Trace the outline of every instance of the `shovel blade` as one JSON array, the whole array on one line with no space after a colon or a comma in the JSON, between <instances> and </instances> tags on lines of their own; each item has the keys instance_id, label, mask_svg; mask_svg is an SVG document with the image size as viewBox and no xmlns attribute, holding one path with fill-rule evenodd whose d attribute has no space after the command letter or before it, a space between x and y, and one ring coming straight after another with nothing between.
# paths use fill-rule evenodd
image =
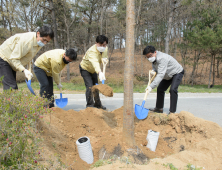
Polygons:
<instances>
[{"instance_id":1,"label":"shovel blade","mask_svg":"<svg viewBox=\"0 0 222 170\"><path fill-rule=\"evenodd\" d=\"M138 119L145 119L148 115L149 109L147 109L141 106L136 104L135 107L135 114Z\"/></svg>"},{"instance_id":2,"label":"shovel blade","mask_svg":"<svg viewBox=\"0 0 222 170\"><path fill-rule=\"evenodd\" d=\"M31 86L31 80L27 80L29 81L25 80L28 88L29 89L31 93L35 95L35 94Z\"/></svg>"},{"instance_id":3,"label":"shovel blade","mask_svg":"<svg viewBox=\"0 0 222 170\"><path fill-rule=\"evenodd\" d=\"M68 103L68 98L62 98L62 94L60 92L60 99L55 99L56 105L61 108L65 107Z\"/></svg>"}]
</instances>

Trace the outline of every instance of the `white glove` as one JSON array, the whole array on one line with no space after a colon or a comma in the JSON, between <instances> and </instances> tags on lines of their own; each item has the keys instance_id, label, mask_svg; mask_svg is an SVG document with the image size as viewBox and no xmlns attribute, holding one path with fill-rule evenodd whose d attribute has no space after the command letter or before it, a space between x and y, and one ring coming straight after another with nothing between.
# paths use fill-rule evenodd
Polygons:
<instances>
[{"instance_id":1,"label":"white glove","mask_svg":"<svg viewBox=\"0 0 222 170\"><path fill-rule=\"evenodd\" d=\"M147 91L147 89L149 94L152 90L153 89L149 86L146 86L148 87L144 90Z\"/></svg>"},{"instance_id":2,"label":"white glove","mask_svg":"<svg viewBox=\"0 0 222 170\"><path fill-rule=\"evenodd\" d=\"M108 58L102 58L103 63L106 64L108 63Z\"/></svg>"},{"instance_id":3,"label":"white glove","mask_svg":"<svg viewBox=\"0 0 222 170\"><path fill-rule=\"evenodd\" d=\"M102 83L102 80L106 80L105 76L103 72L99 72L99 79Z\"/></svg>"},{"instance_id":4,"label":"white glove","mask_svg":"<svg viewBox=\"0 0 222 170\"><path fill-rule=\"evenodd\" d=\"M150 72L151 76L153 76L157 73L153 70Z\"/></svg>"},{"instance_id":5,"label":"white glove","mask_svg":"<svg viewBox=\"0 0 222 170\"><path fill-rule=\"evenodd\" d=\"M30 75L32 79L33 75L29 70L25 69L24 72L25 75L27 79L29 79Z\"/></svg>"},{"instance_id":6,"label":"white glove","mask_svg":"<svg viewBox=\"0 0 222 170\"><path fill-rule=\"evenodd\" d=\"M59 89L63 87L61 84L59 84L57 85L58 89Z\"/></svg>"}]
</instances>

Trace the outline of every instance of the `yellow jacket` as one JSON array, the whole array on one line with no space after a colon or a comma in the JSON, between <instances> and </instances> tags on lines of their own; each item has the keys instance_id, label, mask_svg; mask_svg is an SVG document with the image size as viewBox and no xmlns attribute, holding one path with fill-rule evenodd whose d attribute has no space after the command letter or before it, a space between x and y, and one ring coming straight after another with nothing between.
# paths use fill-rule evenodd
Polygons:
<instances>
[{"instance_id":1,"label":"yellow jacket","mask_svg":"<svg viewBox=\"0 0 222 170\"><path fill-rule=\"evenodd\" d=\"M36 32L27 32L29 33L24 33L16 34L13 36L7 39L0 47L0 56L4 61L8 62L14 71L21 71L21 72L25 69L24 66L28 64L34 58L37 53L41 48L42 47L38 46L36 38Z\"/></svg>"},{"instance_id":2,"label":"yellow jacket","mask_svg":"<svg viewBox=\"0 0 222 170\"><path fill-rule=\"evenodd\" d=\"M67 65L63 62L63 56L65 52L65 50L61 49L53 49L55 50L51 50L44 53L40 56L37 59L34 64L38 67L42 69L46 72L47 76L52 76L56 84L62 83L61 82L61 80L59 76L60 71Z\"/></svg>"},{"instance_id":3,"label":"yellow jacket","mask_svg":"<svg viewBox=\"0 0 222 170\"><path fill-rule=\"evenodd\" d=\"M101 56L101 54L97 49L96 44L94 45L88 49L80 64L83 69L88 71L88 72L92 73L92 74L96 72L98 74L101 70L100 65L102 62L101 58L108 58L108 47L106 47L105 51L104 51Z\"/></svg>"}]
</instances>

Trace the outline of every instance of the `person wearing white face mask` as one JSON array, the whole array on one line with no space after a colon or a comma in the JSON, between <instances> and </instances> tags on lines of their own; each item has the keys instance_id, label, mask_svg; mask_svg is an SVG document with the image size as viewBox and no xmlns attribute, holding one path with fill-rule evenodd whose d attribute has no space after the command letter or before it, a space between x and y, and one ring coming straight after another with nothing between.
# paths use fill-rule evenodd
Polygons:
<instances>
[{"instance_id":1,"label":"person wearing white face mask","mask_svg":"<svg viewBox=\"0 0 222 170\"><path fill-rule=\"evenodd\" d=\"M18 89L18 87L16 81L16 71L24 72L25 76L28 78L29 76L33 76L31 72L24 67L25 65L30 64L31 61L35 56L40 49L52 39L54 38L54 33L52 29L50 27L46 26L42 26L37 32L31 32L15 34L15 35L7 39L0 47L0 77L4 76L3 81L3 89L6 90L11 88L14 89Z\"/></svg>"},{"instance_id":2,"label":"person wearing white face mask","mask_svg":"<svg viewBox=\"0 0 222 170\"><path fill-rule=\"evenodd\" d=\"M102 62L102 60L107 61L108 61L108 49L107 45L108 43L108 39L105 35L100 35L96 37L96 42L93 46L88 49L81 62L79 66L81 75L83 78L85 83L86 89L86 103L87 101L86 107L93 107L100 108L105 110L106 108L101 103L98 90L96 91L92 94L91 89L92 86L98 83L98 77L97 77L99 74L99 79L102 83L102 80L106 80L104 74L101 70L100 66Z\"/></svg>"},{"instance_id":3,"label":"person wearing white face mask","mask_svg":"<svg viewBox=\"0 0 222 170\"><path fill-rule=\"evenodd\" d=\"M61 82L61 78L60 76L61 72L67 64L76 60L77 58L77 54L75 50L71 48L67 50L59 49L57 49L51 50L44 53L37 58L34 64L33 70L40 84L40 96L43 97L47 98L50 102L49 104L49 108L54 107L54 101L53 84L53 80L57 85L58 89L62 88Z\"/></svg>"},{"instance_id":4,"label":"person wearing white face mask","mask_svg":"<svg viewBox=\"0 0 222 170\"><path fill-rule=\"evenodd\" d=\"M163 113L164 102L165 92L168 88L170 85L170 105L169 114L171 113L175 113L176 111L177 104L178 98L178 87L180 84L182 80L184 74L184 70L182 66L171 56L167 54L154 50L156 49L152 46L148 46L144 49L143 54L148 60L148 61L152 63L152 67L153 69L151 73L151 75L157 74L153 81L145 90L149 90L147 91L150 92L156 87L157 87L157 94L156 107L148 110L156 112L160 113Z\"/></svg>"}]
</instances>

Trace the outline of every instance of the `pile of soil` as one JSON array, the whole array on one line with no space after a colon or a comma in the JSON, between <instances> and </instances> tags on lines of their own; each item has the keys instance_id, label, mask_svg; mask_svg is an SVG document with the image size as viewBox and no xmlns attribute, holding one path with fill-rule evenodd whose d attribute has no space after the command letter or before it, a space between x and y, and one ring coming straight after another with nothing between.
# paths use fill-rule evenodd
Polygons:
<instances>
[{"instance_id":1,"label":"pile of soil","mask_svg":"<svg viewBox=\"0 0 222 170\"><path fill-rule=\"evenodd\" d=\"M194 165L197 167L203 167L206 169L222 169L222 129L218 124L195 117L191 113L183 111L178 114L170 114L170 115L154 113L150 112L147 119L139 120L135 117L135 129L134 133L137 146L136 148L128 148L122 140L123 112L123 107L116 110L109 112L100 109L92 108L87 108L78 112L73 110L65 111L59 108L54 108L54 112L51 116L47 115L39 124L41 128L45 146L44 149L46 154L51 153L51 155L56 154L60 156L60 159L69 167L66 169L75 169L79 170L86 169L90 169L90 166L79 158L77 147L75 142L79 138L85 136L89 137L92 145L94 157L94 163L100 159L107 159L113 155L117 155L120 159L126 156L130 158L130 162L148 165L132 165L138 169L164 169L163 164L171 163L176 167L182 169L189 163ZM150 151L146 146L147 142L146 139L147 133L149 129L160 132L158 144L155 152ZM131 166L121 161L114 161L113 164L100 167L95 169L100 170L104 169L108 170L129 168Z\"/></svg>"},{"instance_id":2,"label":"pile of soil","mask_svg":"<svg viewBox=\"0 0 222 170\"><path fill-rule=\"evenodd\" d=\"M96 91L97 90L98 90L104 95L108 97L113 97L113 89L109 86L105 84L100 84L98 85L94 85L92 88L92 92Z\"/></svg>"}]
</instances>

